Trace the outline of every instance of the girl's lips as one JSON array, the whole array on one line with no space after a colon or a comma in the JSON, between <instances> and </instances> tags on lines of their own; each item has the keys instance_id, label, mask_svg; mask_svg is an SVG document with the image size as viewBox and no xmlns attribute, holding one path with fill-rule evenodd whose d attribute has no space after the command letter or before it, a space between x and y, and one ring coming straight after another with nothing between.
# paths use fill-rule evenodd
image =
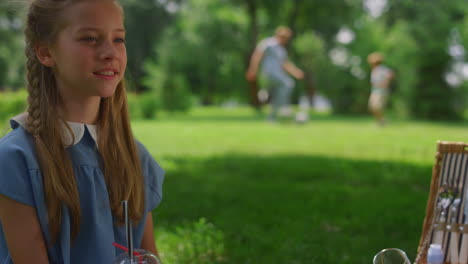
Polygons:
<instances>
[{"instance_id":1,"label":"girl's lips","mask_svg":"<svg viewBox=\"0 0 468 264\"><path fill-rule=\"evenodd\" d=\"M107 74L103 74L98 72L94 72L94 75L99 78L101 79L108 80L115 80L113 79L117 78L118 74L115 72L112 74L111 75Z\"/></svg>"},{"instance_id":2,"label":"girl's lips","mask_svg":"<svg viewBox=\"0 0 468 264\"><path fill-rule=\"evenodd\" d=\"M105 80L114 80L118 75L118 71L114 68L102 68L92 73L99 78Z\"/></svg>"}]
</instances>

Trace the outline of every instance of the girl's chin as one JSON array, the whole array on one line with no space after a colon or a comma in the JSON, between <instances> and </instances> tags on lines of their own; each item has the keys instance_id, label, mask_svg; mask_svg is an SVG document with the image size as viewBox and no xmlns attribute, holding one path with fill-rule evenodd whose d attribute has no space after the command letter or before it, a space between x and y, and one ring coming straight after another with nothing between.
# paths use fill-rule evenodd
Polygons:
<instances>
[{"instance_id":1,"label":"girl's chin","mask_svg":"<svg viewBox=\"0 0 468 264\"><path fill-rule=\"evenodd\" d=\"M99 96L102 98L106 98L111 97L115 94L116 88L108 88L110 89L105 89L98 91Z\"/></svg>"}]
</instances>

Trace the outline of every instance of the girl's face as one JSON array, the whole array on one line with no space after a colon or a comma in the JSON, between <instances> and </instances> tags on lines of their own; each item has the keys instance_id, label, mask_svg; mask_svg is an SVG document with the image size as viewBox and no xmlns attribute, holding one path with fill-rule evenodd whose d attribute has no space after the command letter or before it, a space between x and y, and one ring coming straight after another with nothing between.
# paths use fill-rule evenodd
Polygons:
<instances>
[{"instance_id":1,"label":"girl's face","mask_svg":"<svg viewBox=\"0 0 468 264\"><path fill-rule=\"evenodd\" d=\"M50 48L50 53L54 71L57 81L58 88L64 100L85 100L92 97L99 98L112 96L118 84L123 78L127 62L125 42L125 34L122 11L115 1L109 0L101 1L85 1L69 6L63 14L65 25L59 33L55 42Z\"/></svg>"}]
</instances>

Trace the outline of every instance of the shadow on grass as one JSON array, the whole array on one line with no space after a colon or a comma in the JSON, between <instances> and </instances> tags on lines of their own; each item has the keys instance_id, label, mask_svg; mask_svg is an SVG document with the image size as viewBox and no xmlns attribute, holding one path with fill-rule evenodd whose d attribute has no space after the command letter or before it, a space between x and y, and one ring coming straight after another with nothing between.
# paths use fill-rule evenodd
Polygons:
<instances>
[{"instance_id":1,"label":"shadow on grass","mask_svg":"<svg viewBox=\"0 0 468 264\"><path fill-rule=\"evenodd\" d=\"M163 202L156 212L155 229L173 230L204 217L224 234L224 263L370 263L374 254L384 248L397 247L407 251L410 258L414 259L422 225L430 181L431 167L392 162L354 160L313 156L282 155L266 156L252 156L234 153L207 159L166 157L166 161L175 164L175 169L167 171Z\"/></svg>"}]
</instances>

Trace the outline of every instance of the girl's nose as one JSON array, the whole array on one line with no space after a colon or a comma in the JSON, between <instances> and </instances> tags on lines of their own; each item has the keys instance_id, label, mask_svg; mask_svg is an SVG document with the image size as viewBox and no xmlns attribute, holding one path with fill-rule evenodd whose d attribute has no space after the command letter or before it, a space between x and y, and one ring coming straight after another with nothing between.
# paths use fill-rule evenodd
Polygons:
<instances>
[{"instance_id":1,"label":"girl's nose","mask_svg":"<svg viewBox=\"0 0 468 264\"><path fill-rule=\"evenodd\" d=\"M99 55L100 59L106 60L113 59L117 57L117 52L116 47L115 47L113 42L111 41L106 41L102 43Z\"/></svg>"}]
</instances>

